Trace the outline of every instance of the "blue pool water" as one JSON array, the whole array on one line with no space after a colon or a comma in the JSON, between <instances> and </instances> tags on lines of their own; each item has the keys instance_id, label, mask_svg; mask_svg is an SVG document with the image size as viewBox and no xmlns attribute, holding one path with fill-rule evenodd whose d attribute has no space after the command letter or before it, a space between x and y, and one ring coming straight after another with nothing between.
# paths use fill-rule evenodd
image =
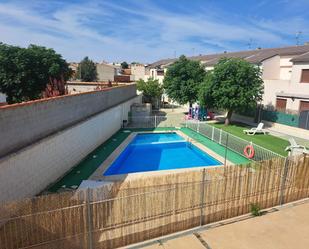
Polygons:
<instances>
[{"instance_id":1,"label":"blue pool water","mask_svg":"<svg viewBox=\"0 0 309 249\"><path fill-rule=\"evenodd\" d=\"M184 168L219 165L222 164L209 155L183 139L182 137L175 133L154 133L152 134L138 134L125 149L113 163L104 173L105 176L111 175L132 173L137 172L141 172L163 170Z\"/></svg>"}]
</instances>

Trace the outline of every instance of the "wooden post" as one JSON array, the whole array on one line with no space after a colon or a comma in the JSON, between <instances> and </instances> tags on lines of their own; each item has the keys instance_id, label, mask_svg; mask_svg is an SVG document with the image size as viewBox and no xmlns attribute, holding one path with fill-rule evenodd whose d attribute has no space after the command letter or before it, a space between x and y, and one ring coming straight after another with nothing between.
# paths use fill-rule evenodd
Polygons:
<instances>
[{"instance_id":1,"label":"wooden post","mask_svg":"<svg viewBox=\"0 0 309 249\"><path fill-rule=\"evenodd\" d=\"M199 133L200 121L198 119L197 129L198 134Z\"/></svg>"},{"instance_id":2,"label":"wooden post","mask_svg":"<svg viewBox=\"0 0 309 249\"><path fill-rule=\"evenodd\" d=\"M290 157L286 157L285 160L283 173L282 178L280 189L280 194L279 205L283 205L284 203L284 187L286 180L288 169L289 160L288 158Z\"/></svg>"},{"instance_id":3,"label":"wooden post","mask_svg":"<svg viewBox=\"0 0 309 249\"><path fill-rule=\"evenodd\" d=\"M93 245L92 232L92 211L90 203L90 190L91 189L87 188L86 195L86 202L87 216L87 220L88 236L88 243L89 249L93 249Z\"/></svg>"},{"instance_id":4,"label":"wooden post","mask_svg":"<svg viewBox=\"0 0 309 249\"><path fill-rule=\"evenodd\" d=\"M228 145L228 141L229 135L227 132L227 135L225 147L225 153L224 162L224 166L226 166L227 156L227 151L228 147L227 149Z\"/></svg>"},{"instance_id":5,"label":"wooden post","mask_svg":"<svg viewBox=\"0 0 309 249\"><path fill-rule=\"evenodd\" d=\"M200 226L204 225L203 224L203 206L204 200L205 184L205 167L202 172L202 178L201 187L202 188L201 191L200 201L201 199L200 206L201 206L200 209Z\"/></svg>"}]
</instances>

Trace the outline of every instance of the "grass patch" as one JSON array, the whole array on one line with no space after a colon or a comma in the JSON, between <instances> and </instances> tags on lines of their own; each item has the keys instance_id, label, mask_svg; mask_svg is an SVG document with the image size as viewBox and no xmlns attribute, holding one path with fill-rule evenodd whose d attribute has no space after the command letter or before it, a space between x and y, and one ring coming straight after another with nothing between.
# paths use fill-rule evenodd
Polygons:
<instances>
[{"instance_id":1,"label":"grass patch","mask_svg":"<svg viewBox=\"0 0 309 249\"><path fill-rule=\"evenodd\" d=\"M214 126L217 128L221 129L234 135L250 142L250 141L265 148L270 150L283 156L287 156L288 154L285 150L285 149L289 144L290 143L286 140L270 135L257 134L253 136L247 135L243 133L244 128L245 129L249 129L252 127L239 123L234 123L228 126L226 126L222 123L210 123L208 124Z\"/></svg>"},{"instance_id":2,"label":"grass patch","mask_svg":"<svg viewBox=\"0 0 309 249\"><path fill-rule=\"evenodd\" d=\"M181 130L183 133L192 138L196 141L202 144L224 158L225 156L225 147L215 142L203 135L194 131L189 128L182 127ZM247 158L229 149L227 151L227 159L233 163L236 164L246 164L250 162Z\"/></svg>"}]
</instances>

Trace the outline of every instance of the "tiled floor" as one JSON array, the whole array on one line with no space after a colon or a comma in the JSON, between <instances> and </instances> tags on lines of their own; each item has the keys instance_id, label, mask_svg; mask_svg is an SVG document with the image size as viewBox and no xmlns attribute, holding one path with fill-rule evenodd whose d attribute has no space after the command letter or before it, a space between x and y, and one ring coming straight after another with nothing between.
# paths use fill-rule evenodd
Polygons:
<instances>
[{"instance_id":1,"label":"tiled floor","mask_svg":"<svg viewBox=\"0 0 309 249\"><path fill-rule=\"evenodd\" d=\"M253 218L230 224L221 226L193 234L168 240L162 240L157 242L152 245L139 248L158 248L179 249L183 248L194 249L204 248L209 249L291 249L309 249L309 203L305 203L297 206L284 208L277 212L269 213L259 217Z\"/></svg>"}]
</instances>

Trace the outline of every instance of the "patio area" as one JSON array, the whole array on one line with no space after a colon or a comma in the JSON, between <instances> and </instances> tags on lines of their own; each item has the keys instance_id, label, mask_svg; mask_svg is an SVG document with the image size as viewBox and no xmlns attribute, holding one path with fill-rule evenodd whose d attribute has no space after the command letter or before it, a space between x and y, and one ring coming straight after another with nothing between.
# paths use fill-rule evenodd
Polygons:
<instances>
[{"instance_id":1,"label":"patio area","mask_svg":"<svg viewBox=\"0 0 309 249\"><path fill-rule=\"evenodd\" d=\"M147 246L141 246L138 248L157 249L163 248L168 249L179 249L186 248L197 249L201 248L214 249L275 249L287 249L292 248L307 249L309 244L309 237L307 236L309 229L309 215L308 211L309 207L309 202L298 205L285 207L276 212L268 213L262 216L248 219L206 230L201 230L195 233L187 234L168 239L160 240L160 239ZM138 247L130 247L134 248Z\"/></svg>"}]
</instances>

